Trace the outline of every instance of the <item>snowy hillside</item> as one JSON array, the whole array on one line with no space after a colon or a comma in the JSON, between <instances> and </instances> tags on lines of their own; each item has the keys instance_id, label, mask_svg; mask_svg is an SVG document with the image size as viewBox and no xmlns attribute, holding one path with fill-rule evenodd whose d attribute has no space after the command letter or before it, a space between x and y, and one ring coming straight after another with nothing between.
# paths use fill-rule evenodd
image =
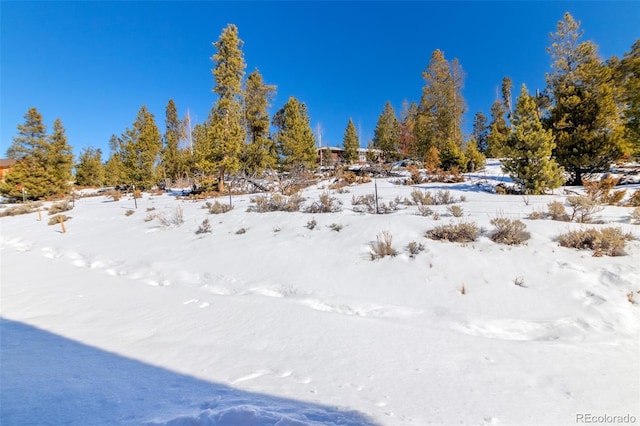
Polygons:
<instances>
[{"instance_id":1,"label":"snowy hillside","mask_svg":"<svg viewBox=\"0 0 640 426\"><path fill-rule=\"evenodd\" d=\"M640 417L640 293L640 241L628 241L624 257L594 257L591 251L560 247L555 237L570 230L613 225L640 237L640 226L629 223L630 208L608 206L598 214L604 226L526 219L530 213L546 210L548 202L566 200L562 190L546 196L497 195L481 190L506 179L495 161L486 170L460 184L426 184L417 186L429 191L448 190L463 210L463 218L454 218L444 204L429 207L441 217L417 215L417 206L401 204L396 212L377 215L355 211L351 198L374 193L374 182L346 187L349 192L330 192L343 203L341 211L332 213L248 212L253 195L233 196L234 209L224 214L209 214L201 202L178 200L173 195L143 195L136 210L129 196L115 202L103 196L78 199L63 234L59 225L50 226L35 213L1 218L1 423L5 425L325 425L574 425L579 414ZM477 241L463 244L430 240L424 234L435 226L470 220L486 230ZM490 241L491 220L499 215L523 221L532 236L525 245L509 246ZM390 179L376 181L382 203L409 198L417 187L397 185ZM398 256L372 260L371 245L383 231L389 231ZM169 218L181 207L185 223L165 226L151 216L160 213ZM327 190L327 181L302 191L307 206ZM412 258L405 248L412 241L425 249ZM195 234L204 219L210 219L211 233ZM629 302L628 293L635 293L635 304Z\"/></svg>"}]
</instances>

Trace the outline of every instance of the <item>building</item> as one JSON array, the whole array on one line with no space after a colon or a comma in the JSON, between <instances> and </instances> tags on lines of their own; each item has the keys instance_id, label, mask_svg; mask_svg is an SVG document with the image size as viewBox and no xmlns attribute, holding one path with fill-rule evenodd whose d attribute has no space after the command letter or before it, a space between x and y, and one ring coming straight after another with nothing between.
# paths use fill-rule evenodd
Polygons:
<instances>
[{"instance_id":1,"label":"building","mask_svg":"<svg viewBox=\"0 0 640 426\"><path fill-rule=\"evenodd\" d=\"M338 163L344 163L344 148L338 147L317 147L318 158L318 162L322 165L333 165ZM375 158L381 159L382 154L382 150L376 149L358 148L358 163L367 163L367 154L371 153L375 154ZM330 151L331 157L327 162L327 155Z\"/></svg>"},{"instance_id":2,"label":"building","mask_svg":"<svg viewBox=\"0 0 640 426\"><path fill-rule=\"evenodd\" d=\"M6 175L16 163L16 160L12 159L0 159L0 181L4 181Z\"/></svg>"}]
</instances>

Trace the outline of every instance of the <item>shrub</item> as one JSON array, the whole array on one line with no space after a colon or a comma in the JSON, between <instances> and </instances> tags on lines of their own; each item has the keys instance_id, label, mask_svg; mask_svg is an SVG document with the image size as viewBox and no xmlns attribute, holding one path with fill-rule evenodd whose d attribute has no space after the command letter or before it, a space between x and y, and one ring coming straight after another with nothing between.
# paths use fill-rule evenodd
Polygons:
<instances>
[{"instance_id":1,"label":"shrub","mask_svg":"<svg viewBox=\"0 0 640 426\"><path fill-rule=\"evenodd\" d=\"M143 195L142 196L142 191L138 189L135 189L132 194L134 199L141 199Z\"/></svg>"},{"instance_id":2,"label":"shrub","mask_svg":"<svg viewBox=\"0 0 640 426\"><path fill-rule=\"evenodd\" d=\"M236 234L239 235L246 233L246 229L244 228L240 228L237 232L236 230Z\"/></svg>"},{"instance_id":3,"label":"shrub","mask_svg":"<svg viewBox=\"0 0 640 426\"><path fill-rule=\"evenodd\" d=\"M331 230L338 232L340 232L342 230L343 226L339 224L335 223L332 223L332 224L328 226Z\"/></svg>"},{"instance_id":4,"label":"shrub","mask_svg":"<svg viewBox=\"0 0 640 426\"><path fill-rule=\"evenodd\" d=\"M408 251L410 259L411 258L415 258L420 252L424 251L425 247L424 244L415 242L414 240L407 245L406 250Z\"/></svg>"},{"instance_id":5,"label":"shrub","mask_svg":"<svg viewBox=\"0 0 640 426\"><path fill-rule=\"evenodd\" d=\"M312 230L316 227L317 223L315 219L311 219L313 220L307 222L306 227L307 229Z\"/></svg>"},{"instance_id":6,"label":"shrub","mask_svg":"<svg viewBox=\"0 0 640 426\"><path fill-rule=\"evenodd\" d=\"M587 196L599 204L617 204L624 196L626 191L622 190L620 191L616 191L612 194L609 193L617 184L620 180L611 176L607 176L600 180L596 181L590 181L583 178L582 181Z\"/></svg>"},{"instance_id":7,"label":"shrub","mask_svg":"<svg viewBox=\"0 0 640 426\"><path fill-rule=\"evenodd\" d=\"M125 212L125 216L130 216L135 213L135 211L130 209Z\"/></svg>"},{"instance_id":8,"label":"shrub","mask_svg":"<svg viewBox=\"0 0 640 426\"><path fill-rule=\"evenodd\" d=\"M490 223L497 228L490 235L491 240L497 243L511 245L518 245L523 243L530 238L530 234L525 231L526 225L519 220L516 220L503 217L497 217L492 219Z\"/></svg>"},{"instance_id":9,"label":"shrub","mask_svg":"<svg viewBox=\"0 0 640 426\"><path fill-rule=\"evenodd\" d=\"M249 207L248 211L263 213L265 212L280 211L290 212L299 211L304 198L297 193L290 196L286 196L276 193L269 196L259 196L251 198L251 202L255 203L255 206Z\"/></svg>"},{"instance_id":10,"label":"shrub","mask_svg":"<svg viewBox=\"0 0 640 426\"><path fill-rule=\"evenodd\" d=\"M118 190L111 190L107 192L105 196L108 198L110 198L114 201L118 201L121 199L122 195L122 193Z\"/></svg>"},{"instance_id":11,"label":"shrub","mask_svg":"<svg viewBox=\"0 0 640 426\"><path fill-rule=\"evenodd\" d=\"M361 212L375 213L375 194L365 194L367 195L356 196L352 196L351 202L353 206L364 206L364 208L354 208L354 211Z\"/></svg>"},{"instance_id":12,"label":"shrub","mask_svg":"<svg viewBox=\"0 0 640 426\"><path fill-rule=\"evenodd\" d=\"M640 207L635 207L630 216L631 221L636 224L640 224Z\"/></svg>"},{"instance_id":13,"label":"shrub","mask_svg":"<svg viewBox=\"0 0 640 426\"><path fill-rule=\"evenodd\" d=\"M439 226L427 232L426 237L436 240L444 240L452 242L471 242L476 240L480 234L480 230L476 224L472 222L463 222L456 224L450 224Z\"/></svg>"},{"instance_id":14,"label":"shrub","mask_svg":"<svg viewBox=\"0 0 640 426\"><path fill-rule=\"evenodd\" d=\"M580 223L591 223L593 220L593 215L602 210L602 209L596 199L588 196L571 196L566 199L572 209L570 221L576 221Z\"/></svg>"},{"instance_id":15,"label":"shrub","mask_svg":"<svg viewBox=\"0 0 640 426\"><path fill-rule=\"evenodd\" d=\"M451 215L458 218L463 216L463 210L460 206L454 205L450 205L452 206L448 206L447 209Z\"/></svg>"},{"instance_id":16,"label":"shrub","mask_svg":"<svg viewBox=\"0 0 640 426\"><path fill-rule=\"evenodd\" d=\"M0 217L10 216L14 216L19 215L32 213L36 211L40 208L42 204L38 202L32 202L28 203L22 204L15 207L7 208L0 212Z\"/></svg>"},{"instance_id":17,"label":"shrub","mask_svg":"<svg viewBox=\"0 0 640 426\"><path fill-rule=\"evenodd\" d=\"M429 216L435 213L430 209L430 207L423 205L418 205L417 210L418 210L418 214L422 216Z\"/></svg>"},{"instance_id":18,"label":"shrub","mask_svg":"<svg viewBox=\"0 0 640 426\"><path fill-rule=\"evenodd\" d=\"M213 204L210 202L206 202L203 208L208 209L209 214L222 214L231 211L233 208L233 206L229 204L223 204L219 202L216 200Z\"/></svg>"},{"instance_id":19,"label":"shrub","mask_svg":"<svg viewBox=\"0 0 640 426\"><path fill-rule=\"evenodd\" d=\"M548 213L549 217L553 220L560 221L570 221L570 217L567 213L564 206L561 202L557 201L553 201L547 205L548 209Z\"/></svg>"},{"instance_id":20,"label":"shrub","mask_svg":"<svg viewBox=\"0 0 640 426\"><path fill-rule=\"evenodd\" d=\"M620 228L607 227L599 230L594 228L568 232L559 236L558 241L561 246L566 247L580 249L588 249L593 250L596 257L604 255L613 256L621 256L627 254L624 250L627 241L634 239L630 233L624 234Z\"/></svg>"},{"instance_id":21,"label":"shrub","mask_svg":"<svg viewBox=\"0 0 640 426\"><path fill-rule=\"evenodd\" d=\"M48 211L48 214L51 215L71 210L73 209L73 205L68 200L64 200L59 202L52 204Z\"/></svg>"},{"instance_id":22,"label":"shrub","mask_svg":"<svg viewBox=\"0 0 640 426\"><path fill-rule=\"evenodd\" d=\"M326 213L337 212L341 210L341 206L339 202L335 197L331 197L328 192L324 192L319 196L319 200L314 202L310 205L304 210L307 213Z\"/></svg>"},{"instance_id":23,"label":"shrub","mask_svg":"<svg viewBox=\"0 0 640 426\"><path fill-rule=\"evenodd\" d=\"M211 226L208 219L205 218L201 224L198 228L195 233L197 234L210 233L211 231Z\"/></svg>"},{"instance_id":24,"label":"shrub","mask_svg":"<svg viewBox=\"0 0 640 426\"><path fill-rule=\"evenodd\" d=\"M392 246L392 234L388 231L384 231L376 236L376 242L371 243L371 260L382 258L388 256L396 256L397 252Z\"/></svg>"},{"instance_id":25,"label":"shrub","mask_svg":"<svg viewBox=\"0 0 640 426\"><path fill-rule=\"evenodd\" d=\"M526 218L528 219L535 220L542 219L545 217L545 213L541 211L533 211L533 212L529 214Z\"/></svg>"},{"instance_id":26,"label":"shrub","mask_svg":"<svg viewBox=\"0 0 640 426\"><path fill-rule=\"evenodd\" d=\"M150 212L156 210L156 208L154 207L148 207L146 210L146 212Z\"/></svg>"},{"instance_id":27,"label":"shrub","mask_svg":"<svg viewBox=\"0 0 640 426\"><path fill-rule=\"evenodd\" d=\"M640 189L638 190L636 190L631 196L628 201L628 204L635 207L640 207Z\"/></svg>"},{"instance_id":28,"label":"shrub","mask_svg":"<svg viewBox=\"0 0 640 426\"><path fill-rule=\"evenodd\" d=\"M65 222L71 219L71 217L69 217L63 214L53 216L49 219L48 224L49 226L58 224L61 222Z\"/></svg>"},{"instance_id":29,"label":"shrub","mask_svg":"<svg viewBox=\"0 0 640 426\"><path fill-rule=\"evenodd\" d=\"M435 203L439 205L455 204L456 200L451 194L449 190L444 190L446 191L439 190L436 194L435 199Z\"/></svg>"},{"instance_id":30,"label":"shrub","mask_svg":"<svg viewBox=\"0 0 640 426\"><path fill-rule=\"evenodd\" d=\"M433 197L429 191L422 191L415 188L411 193L412 200L414 204L421 205L432 205L436 204Z\"/></svg>"},{"instance_id":31,"label":"shrub","mask_svg":"<svg viewBox=\"0 0 640 426\"><path fill-rule=\"evenodd\" d=\"M181 225L184 223L183 212L182 208L178 205L174 210L171 216L168 218L164 215L159 213L153 217L158 220L163 227L168 228L176 226L176 227Z\"/></svg>"}]
</instances>

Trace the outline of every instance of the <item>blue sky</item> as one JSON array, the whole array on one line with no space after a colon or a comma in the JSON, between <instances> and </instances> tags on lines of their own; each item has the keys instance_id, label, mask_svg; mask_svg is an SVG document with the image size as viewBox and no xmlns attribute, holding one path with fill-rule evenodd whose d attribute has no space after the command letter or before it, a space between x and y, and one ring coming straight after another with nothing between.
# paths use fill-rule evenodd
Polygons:
<instances>
[{"instance_id":1,"label":"blue sky","mask_svg":"<svg viewBox=\"0 0 640 426\"><path fill-rule=\"evenodd\" d=\"M363 147L372 138L375 125L386 101L390 101L399 113L403 100L419 101L423 84L422 73L435 49L443 50L447 59L458 58L466 74L463 95L467 103L465 130L469 131L473 115L481 109L487 116L503 76L508 76L514 81L514 97L523 82L532 90L545 88L544 75L550 70L549 37L566 10L583 23L584 37L598 44L601 57L622 56L640 36L640 3L635 1L529 2L462 2L337 2L203 2L40 2L0 1L1 28L0 149L3 156L28 108L36 106L50 129L55 118L60 116L76 155L86 145L102 148L106 158L109 137L130 127L143 103L153 112L160 130L164 132L165 105L174 98L181 116L189 109L193 122L204 121L214 101L211 57L215 51L212 45L228 22L238 25L248 72L258 67L266 82L278 86L272 114L292 96L307 104L314 132L321 125L323 145L341 145L348 119L352 117L360 133Z\"/></svg>"}]
</instances>

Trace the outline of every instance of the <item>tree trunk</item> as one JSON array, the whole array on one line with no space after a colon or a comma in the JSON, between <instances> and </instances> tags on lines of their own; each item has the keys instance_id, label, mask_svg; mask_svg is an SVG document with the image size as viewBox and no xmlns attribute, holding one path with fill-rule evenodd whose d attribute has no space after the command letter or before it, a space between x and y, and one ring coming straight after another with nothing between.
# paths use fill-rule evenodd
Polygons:
<instances>
[{"instance_id":1,"label":"tree trunk","mask_svg":"<svg viewBox=\"0 0 640 426\"><path fill-rule=\"evenodd\" d=\"M224 191L224 180L225 170L223 166L220 170L218 185L218 192L223 193Z\"/></svg>"}]
</instances>

